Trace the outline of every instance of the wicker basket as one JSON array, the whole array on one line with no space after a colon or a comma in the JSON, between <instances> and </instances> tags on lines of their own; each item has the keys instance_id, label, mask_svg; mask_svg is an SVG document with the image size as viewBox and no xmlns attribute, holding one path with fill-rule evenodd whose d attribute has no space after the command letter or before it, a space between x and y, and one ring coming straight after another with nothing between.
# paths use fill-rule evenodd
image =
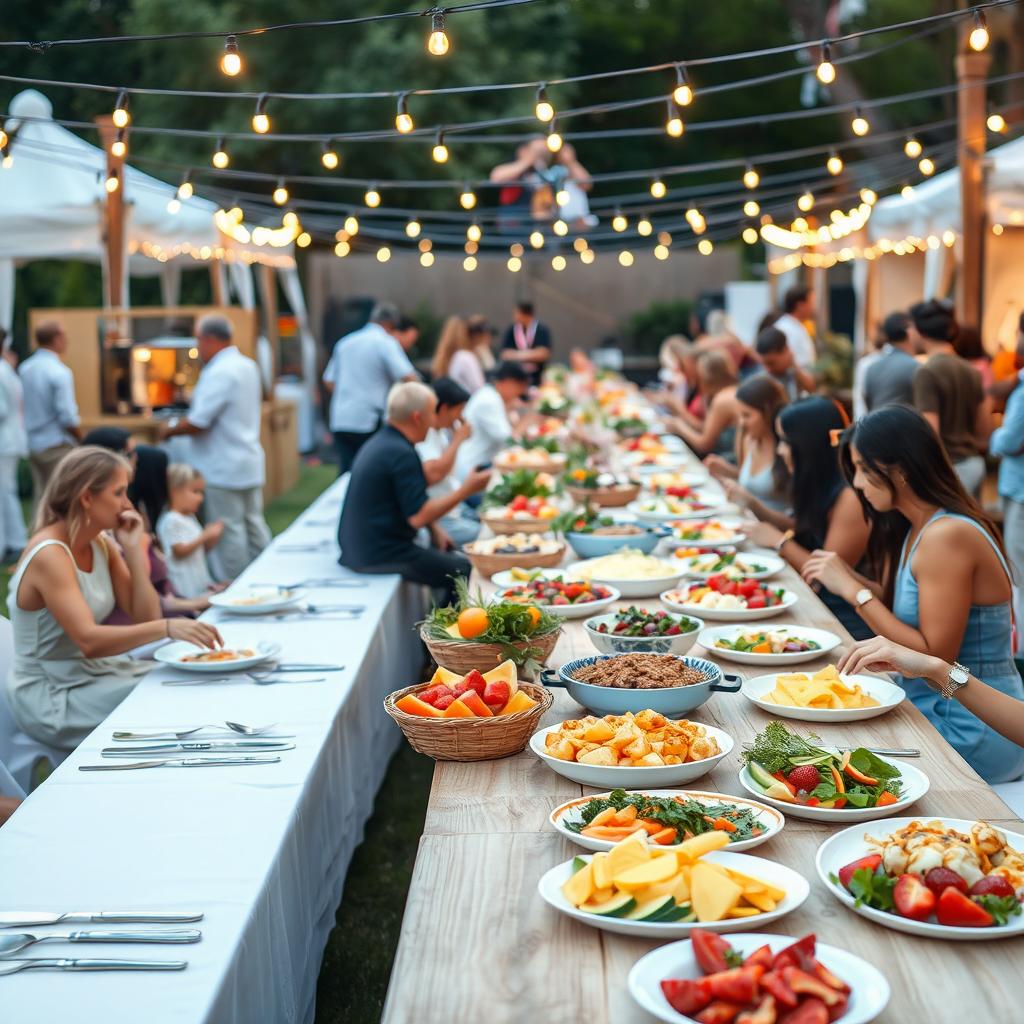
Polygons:
<instances>
[{"instance_id":1,"label":"wicker basket","mask_svg":"<svg viewBox=\"0 0 1024 1024\"><path fill-rule=\"evenodd\" d=\"M511 518L491 517L485 513L481 518L481 522L489 528L493 533L503 535L512 535L516 533L537 534L549 532L552 520L535 517L527 518Z\"/></svg>"},{"instance_id":2,"label":"wicker basket","mask_svg":"<svg viewBox=\"0 0 1024 1024\"><path fill-rule=\"evenodd\" d=\"M567 486L566 490L575 503L582 504L590 503L603 507L623 507L636 499L640 493L641 485L637 483L628 486L599 488L592 489Z\"/></svg>"},{"instance_id":3,"label":"wicker basket","mask_svg":"<svg viewBox=\"0 0 1024 1024\"><path fill-rule=\"evenodd\" d=\"M553 701L552 694L542 686L520 683L520 688L538 703L531 708L511 715L486 718L443 719L419 717L400 711L395 705L403 696L426 689L423 685L409 687L390 694L384 700L385 710L397 723L411 746L417 751L438 760L467 761L480 761L510 756L523 750Z\"/></svg>"},{"instance_id":4,"label":"wicker basket","mask_svg":"<svg viewBox=\"0 0 1024 1024\"><path fill-rule=\"evenodd\" d=\"M509 646L521 651L531 648L538 652L534 660L542 666L551 655L561 633L561 627L534 639L521 641L510 645L502 645L491 643L481 643L463 640L443 640L428 636L425 628L421 628L420 635L431 656L438 665L451 671L463 674L475 669L482 673L491 670L506 660Z\"/></svg>"},{"instance_id":5,"label":"wicker basket","mask_svg":"<svg viewBox=\"0 0 1024 1024\"><path fill-rule=\"evenodd\" d=\"M566 466L566 457L559 458L551 457L541 462L527 464L519 463L510 463L499 455L494 460L493 464L495 469L503 473L509 473L519 469L524 469L533 472L557 475L564 471Z\"/></svg>"},{"instance_id":6,"label":"wicker basket","mask_svg":"<svg viewBox=\"0 0 1024 1024\"><path fill-rule=\"evenodd\" d=\"M507 554L476 554L469 547L463 548L464 552L477 572L488 578L496 573L513 568L553 568L559 566L565 555L566 546L564 542L559 544L558 550L550 553L526 552Z\"/></svg>"}]
</instances>

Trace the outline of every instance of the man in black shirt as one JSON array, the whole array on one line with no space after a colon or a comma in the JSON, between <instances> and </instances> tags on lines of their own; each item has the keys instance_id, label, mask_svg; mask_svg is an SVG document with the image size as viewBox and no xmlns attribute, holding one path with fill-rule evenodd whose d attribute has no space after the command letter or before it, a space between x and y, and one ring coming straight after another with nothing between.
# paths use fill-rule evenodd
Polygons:
<instances>
[{"instance_id":1,"label":"man in black shirt","mask_svg":"<svg viewBox=\"0 0 1024 1024\"><path fill-rule=\"evenodd\" d=\"M353 464L339 524L340 564L361 573L397 573L409 581L445 591L442 603L450 603L454 593L452 577L468 576L472 566L464 555L454 552L452 542L437 521L467 498L486 488L491 475L490 469L475 469L469 473L462 485L447 495L430 499L427 493L427 480L415 445L423 441L433 424L437 399L431 388L418 382L402 382L393 386L387 398L386 423L359 451ZM429 528L434 546L426 549L415 544L416 533L424 527Z\"/></svg>"},{"instance_id":2,"label":"man in black shirt","mask_svg":"<svg viewBox=\"0 0 1024 1024\"><path fill-rule=\"evenodd\" d=\"M548 327L537 320L532 302L519 302L516 306L513 322L506 330L501 347L500 357L501 361L519 363L530 375L531 383L539 384L544 365L551 357L551 336Z\"/></svg>"}]
</instances>

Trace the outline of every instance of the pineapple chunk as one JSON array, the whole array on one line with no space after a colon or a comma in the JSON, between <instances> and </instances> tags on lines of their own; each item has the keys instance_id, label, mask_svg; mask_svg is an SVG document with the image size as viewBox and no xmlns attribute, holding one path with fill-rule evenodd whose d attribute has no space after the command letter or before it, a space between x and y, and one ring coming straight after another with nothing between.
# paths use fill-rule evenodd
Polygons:
<instances>
[{"instance_id":1,"label":"pineapple chunk","mask_svg":"<svg viewBox=\"0 0 1024 1024\"><path fill-rule=\"evenodd\" d=\"M742 907L736 906L726 913L726 917L731 918L744 918L758 916L762 911L755 907Z\"/></svg>"},{"instance_id":2,"label":"pineapple chunk","mask_svg":"<svg viewBox=\"0 0 1024 1024\"><path fill-rule=\"evenodd\" d=\"M611 887L612 883L612 876L609 864L609 854L606 852L599 852L594 854L591 862L593 869L594 883L597 888L602 889Z\"/></svg>"},{"instance_id":3,"label":"pineapple chunk","mask_svg":"<svg viewBox=\"0 0 1024 1024\"><path fill-rule=\"evenodd\" d=\"M608 869L613 878L633 867L648 861L651 857L646 840L646 833L636 832L618 843L608 853Z\"/></svg>"},{"instance_id":4,"label":"pineapple chunk","mask_svg":"<svg viewBox=\"0 0 1024 1024\"><path fill-rule=\"evenodd\" d=\"M728 835L721 831L711 831L692 837L681 844L675 849L681 860L686 859L694 861L708 853L726 847L729 843Z\"/></svg>"},{"instance_id":5,"label":"pineapple chunk","mask_svg":"<svg viewBox=\"0 0 1024 1024\"><path fill-rule=\"evenodd\" d=\"M760 880L733 870L727 869L731 879L737 883L746 891L751 890L758 894L763 893L778 902L784 900L786 895L785 891Z\"/></svg>"},{"instance_id":6,"label":"pineapple chunk","mask_svg":"<svg viewBox=\"0 0 1024 1024\"><path fill-rule=\"evenodd\" d=\"M644 734L640 734L629 744L621 750L622 755L630 757L635 760L639 760L643 758L652 751L651 745Z\"/></svg>"},{"instance_id":7,"label":"pineapple chunk","mask_svg":"<svg viewBox=\"0 0 1024 1024\"><path fill-rule=\"evenodd\" d=\"M692 906L699 922L713 922L723 920L739 904L742 894L742 888L730 879L711 869L709 865L698 861L692 868L690 881Z\"/></svg>"},{"instance_id":8,"label":"pineapple chunk","mask_svg":"<svg viewBox=\"0 0 1024 1024\"><path fill-rule=\"evenodd\" d=\"M594 747L594 748L578 754L576 760L580 763L585 764L605 766L617 766L617 760L614 751L606 747Z\"/></svg>"},{"instance_id":9,"label":"pineapple chunk","mask_svg":"<svg viewBox=\"0 0 1024 1024\"><path fill-rule=\"evenodd\" d=\"M777 901L765 893L755 893L748 890L744 890L744 899L749 903L763 912L771 912L775 910L777 906Z\"/></svg>"},{"instance_id":10,"label":"pineapple chunk","mask_svg":"<svg viewBox=\"0 0 1024 1024\"><path fill-rule=\"evenodd\" d=\"M579 906L587 901L595 889L591 862L587 862L584 866L567 880L562 887L563 894L567 900L575 906Z\"/></svg>"},{"instance_id":11,"label":"pineapple chunk","mask_svg":"<svg viewBox=\"0 0 1024 1024\"><path fill-rule=\"evenodd\" d=\"M624 871L617 871L613 877L615 886L626 891L635 892L643 889L650 885L674 878L678 873L678 863L672 858L652 858L646 862L634 866Z\"/></svg>"}]
</instances>

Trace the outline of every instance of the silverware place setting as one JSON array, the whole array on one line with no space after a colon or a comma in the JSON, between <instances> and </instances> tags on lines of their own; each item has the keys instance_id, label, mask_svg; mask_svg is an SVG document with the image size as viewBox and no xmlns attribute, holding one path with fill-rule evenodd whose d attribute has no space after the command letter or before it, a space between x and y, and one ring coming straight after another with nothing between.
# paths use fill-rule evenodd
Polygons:
<instances>
[{"instance_id":1,"label":"silverware place setting","mask_svg":"<svg viewBox=\"0 0 1024 1024\"><path fill-rule=\"evenodd\" d=\"M262 674L257 677L247 672L228 677L203 677L199 676L181 679L163 681L161 685L168 686L199 686L229 683L253 683L260 686L273 685L280 683L290 683L321 682L326 681L326 676L317 676L298 678L287 676L280 676L275 673Z\"/></svg>"},{"instance_id":2,"label":"silverware place setting","mask_svg":"<svg viewBox=\"0 0 1024 1024\"><path fill-rule=\"evenodd\" d=\"M165 739L182 740L206 730L220 730L243 736L258 736L270 733L275 727L277 722L262 726L250 726L229 721L223 723L207 724L180 730L167 729L154 731L141 731L137 732L120 730L112 732L112 739L116 741L145 740L161 740ZM278 736L274 738L294 738Z\"/></svg>"},{"instance_id":3,"label":"silverware place setting","mask_svg":"<svg viewBox=\"0 0 1024 1024\"><path fill-rule=\"evenodd\" d=\"M908 757L909 758L922 756L920 749L914 748L869 748L870 752L877 755L888 756Z\"/></svg>"},{"instance_id":4,"label":"silverware place setting","mask_svg":"<svg viewBox=\"0 0 1024 1024\"><path fill-rule=\"evenodd\" d=\"M269 756L250 755L246 756L175 758L152 759L127 763L92 765L79 765L79 771L100 771L135 770L162 767L181 767L186 768L224 766L240 766L261 765L279 763L281 758L275 755Z\"/></svg>"},{"instance_id":5,"label":"silverware place setting","mask_svg":"<svg viewBox=\"0 0 1024 1024\"><path fill-rule=\"evenodd\" d=\"M260 740L188 741L175 741L137 745L103 748L100 753L104 757L131 757L140 755L159 754L225 753L285 751L295 749L295 743L269 738Z\"/></svg>"},{"instance_id":6,"label":"silverware place setting","mask_svg":"<svg viewBox=\"0 0 1024 1024\"><path fill-rule=\"evenodd\" d=\"M23 933L0 933L0 958L11 957L37 943L52 941L75 943L141 943L164 944L186 944L200 942L202 935L200 929L181 929L177 930L149 931L81 930L58 932L47 934Z\"/></svg>"},{"instance_id":7,"label":"silverware place setting","mask_svg":"<svg viewBox=\"0 0 1024 1024\"><path fill-rule=\"evenodd\" d=\"M201 912L153 912L133 910L123 911L83 911L55 912L43 910L0 910L0 928L14 927L25 928L77 923L98 924L183 924L201 921L205 915Z\"/></svg>"},{"instance_id":8,"label":"silverware place setting","mask_svg":"<svg viewBox=\"0 0 1024 1024\"><path fill-rule=\"evenodd\" d=\"M148 970L173 971L183 970L188 966L186 961L129 960L125 959L76 959L57 958L53 959L31 959L9 960L0 959L0 975L8 975L29 969L49 969L65 971L94 971L117 970L143 971Z\"/></svg>"},{"instance_id":9,"label":"silverware place setting","mask_svg":"<svg viewBox=\"0 0 1024 1024\"><path fill-rule=\"evenodd\" d=\"M255 582L247 585L254 587L260 587L275 588L279 591L288 591L301 588L328 589L333 588L366 588L368 584L367 580L352 578L314 578L286 584L278 583L263 583Z\"/></svg>"}]
</instances>

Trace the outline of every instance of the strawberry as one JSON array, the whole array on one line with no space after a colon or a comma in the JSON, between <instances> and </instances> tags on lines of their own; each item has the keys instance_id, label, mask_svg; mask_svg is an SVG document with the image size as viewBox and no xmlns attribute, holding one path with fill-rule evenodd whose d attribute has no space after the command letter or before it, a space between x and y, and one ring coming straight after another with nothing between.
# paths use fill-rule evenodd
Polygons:
<instances>
[{"instance_id":1,"label":"strawberry","mask_svg":"<svg viewBox=\"0 0 1024 1024\"><path fill-rule=\"evenodd\" d=\"M449 692L448 694L440 696L436 699L433 706L439 710L445 710L455 701L456 697L455 693Z\"/></svg>"},{"instance_id":2,"label":"strawberry","mask_svg":"<svg viewBox=\"0 0 1024 1024\"><path fill-rule=\"evenodd\" d=\"M882 858L880 854L872 854L861 858L844 866L839 870L838 875L841 883L845 888L849 889L852 877L855 872L862 869L866 869L872 873L880 866Z\"/></svg>"},{"instance_id":3,"label":"strawberry","mask_svg":"<svg viewBox=\"0 0 1024 1024\"><path fill-rule=\"evenodd\" d=\"M935 894L925 884L919 875L911 874L904 874L899 877L893 891L893 899L897 913L909 919L921 921L929 917L935 908L936 902ZM969 903L970 901L955 889L951 887L943 892L943 899L949 890L960 896L963 901Z\"/></svg>"},{"instance_id":4,"label":"strawberry","mask_svg":"<svg viewBox=\"0 0 1024 1024\"><path fill-rule=\"evenodd\" d=\"M473 669L463 677L461 683L464 684L466 689L473 689L483 698L487 684L482 674L477 670Z\"/></svg>"},{"instance_id":5,"label":"strawberry","mask_svg":"<svg viewBox=\"0 0 1024 1024\"><path fill-rule=\"evenodd\" d=\"M982 907L953 887L949 887L944 890L939 898L936 913L939 924L948 926L967 927L985 927L994 924L994 918Z\"/></svg>"},{"instance_id":6,"label":"strawberry","mask_svg":"<svg viewBox=\"0 0 1024 1024\"><path fill-rule=\"evenodd\" d=\"M998 897L1009 897L1015 895L1014 887L1005 877L997 875L988 875L978 880L970 889L970 896L990 895Z\"/></svg>"},{"instance_id":7,"label":"strawberry","mask_svg":"<svg viewBox=\"0 0 1024 1024\"><path fill-rule=\"evenodd\" d=\"M464 679L454 685L451 691L455 696L460 696L472 688L468 684Z\"/></svg>"},{"instance_id":8,"label":"strawberry","mask_svg":"<svg viewBox=\"0 0 1024 1024\"><path fill-rule=\"evenodd\" d=\"M451 694L452 690L447 686L443 684L438 684L419 692L416 696L424 702L432 706L436 706L436 700L441 697Z\"/></svg>"},{"instance_id":9,"label":"strawberry","mask_svg":"<svg viewBox=\"0 0 1024 1024\"><path fill-rule=\"evenodd\" d=\"M500 711L508 702L511 696L510 686L506 681L496 680L487 683L482 696L484 701L491 709Z\"/></svg>"},{"instance_id":10,"label":"strawberry","mask_svg":"<svg viewBox=\"0 0 1024 1024\"><path fill-rule=\"evenodd\" d=\"M798 790L809 792L813 790L821 781L821 776L819 770L813 765L802 765L792 770L787 776L790 783Z\"/></svg>"},{"instance_id":11,"label":"strawberry","mask_svg":"<svg viewBox=\"0 0 1024 1024\"><path fill-rule=\"evenodd\" d=\"M958 874L950 869L943 867L936 867L927 871L924 877L925 883L938 898L946 887L951 886L966 894L968 890L967 882Z\"/></svg>"}]
</instances>

